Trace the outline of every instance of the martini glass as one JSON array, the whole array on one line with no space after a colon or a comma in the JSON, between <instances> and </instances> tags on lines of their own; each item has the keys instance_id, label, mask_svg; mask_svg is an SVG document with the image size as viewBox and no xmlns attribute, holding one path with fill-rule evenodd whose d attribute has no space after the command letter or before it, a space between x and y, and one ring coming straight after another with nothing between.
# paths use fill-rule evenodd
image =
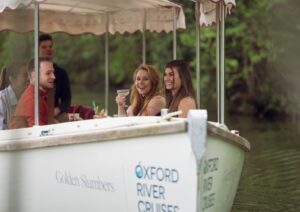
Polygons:
<instances>
[{"instance_id":1,"label":"martini glass","mask_svg":"<svg viewBox=\"0 0 300 212\"><path fill-rule=\"evenodd\" d=\"M129 95L129 89L119 89L118 91L117 89L117 94L121 96L125 97ZM127 107L129 106L125 104L125 107Z\"/></svg>"}]
</instances>

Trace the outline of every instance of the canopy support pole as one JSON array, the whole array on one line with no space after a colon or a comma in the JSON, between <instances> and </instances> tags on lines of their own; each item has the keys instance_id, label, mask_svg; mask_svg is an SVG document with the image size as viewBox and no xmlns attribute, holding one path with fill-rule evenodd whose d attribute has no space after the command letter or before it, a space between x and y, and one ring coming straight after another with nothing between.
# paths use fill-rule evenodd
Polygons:
<instances>
[{"instance_id":1,"label":"canopy support pole","mask_svg":"<svg viewBox=\"0 0 300 212\"><path fill-rule=\"evenodd\" d=\"M224 58L224 24L224 18L225 20L224 13L224 8L225 10L224 4L221 2L217 4L216 23L216 30L217 28L216 39L217 45L216 52L216 56L217 76L217 111L218 123L224 124L224 111L225 100L224 102L225 96L225 89Z\"/></svg>"},{"instance_id":2,"label":"canopy support pole","mask_svg":"<svg viewBox=\"0 0 300 212\"><path fill-rule=\"evenodd\" d=\"M200 18L199 20L200 14L200 4L199 0L197 0L195 4L195 8L196 24L195 29L196 27L196 83L197 81L196 88L196 99L198 108L200 108L200 90L201 86L200 77Z\"/></svg>"},{"instance_id":3,"label":"canopy support pole","mask_svg":"<svg viewBox=\"0 0 300 212\"><path fill-rule=\"evenodd\" d=\"M109 106L108 102L109 96L109 20L109 14L107 14L106 28L105 39L105 112L107 116L108 114L108 110Z\"/></svg>"},{"instance_id":4,"label":"canopy support pole","mask_svg":"<svg viewBox=\"0 0 300 212\"><path fill-rule=\"evenodd\" d=\"M143 64L146 64L146 28L147 16L147 12L145 8L144 12L143 25L142 40L142 46L143 56L142 60Z\"/></svg>"},{"instance_id":5,"label":"canopy support pole","mask_svg":"<svg viewBox=\"0 0 300 212\"><path fill-rule=\"evenodd\" d=\"M177 19L176 8L173 8L173 60L176 60L177 58L177 30L176 32L177 28Z\"/></svg>"},{"instance_id":6,"label":"canopy support pole","mask_svg":"<svg viewBox=\"0 0 300 212\"><path fill-rule=\"evenodd\" d=\"M220 119L221 112L220 109L220 38L219 40L220 34L220 29L219 6L220 8L219 2L216 6L216 72L217 90L217 121L219 124L221 120Z\"/></svg>"},{"instance_id":7,"label":"canopy support pole","mask_svg":"<svg viewBox=\"0 0 300 212\"><path fill-rule=\"evenodd\" d=\"M34 14L34 72L35 76L34 85L34 115L35 125L38 126L39 124L39 2L37 1L35 1Z\"/></svg>"},{"instance_id":8,"label":"canopy support pole","mask_svg":"<svg viewBox=\"0 0 300 212\"><path fill-rule=\"evenodd\" d=\"M220 66L221 74L220 78L221 86L221 123L224 124L225 122L225 52L225 39L224 41L225 33L225 7L223 2L221 2L221 23L220 36L221 34L220 41L220 51L221 49L220 56Z\"/></svg>"}]
</instances>

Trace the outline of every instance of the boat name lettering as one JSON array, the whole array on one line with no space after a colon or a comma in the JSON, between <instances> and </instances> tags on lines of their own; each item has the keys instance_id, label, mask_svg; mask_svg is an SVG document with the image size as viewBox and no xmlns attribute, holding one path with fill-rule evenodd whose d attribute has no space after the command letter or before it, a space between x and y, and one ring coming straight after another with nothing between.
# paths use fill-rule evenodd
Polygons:
<instances>
[{"instance_id":1,"label":"boat name lettering","mask_svg":"<svg viewBox=\"0 0 300 212\"><path fill-rule=\"evenodd\" d=\"M210 172L213 172L218 170L219 162L219 158L217 157L215 158L211 158L207 160L204 161L204 174L206 174Z\"/></svg>"},{"instance_id":2,"label":"boat name lettering","mask_svg":"<svg viewBox=\"0 0 300 212\"><path fill-rule=\"evenodd\" d=\"M203 207L202 209L203 211L207 209L212 207L213 205L214 207L215 201L215 193L212 193L203 197Z\"/></svg>"},{"instance_id":3,"label":"boat name lettering","mask_svg":"<svg viewBox=\"0 0 300 212\"><path fill-rule=\"evenodd\" d=\"M152 184L150 185L143 183L137 183L137 195L143 197L147 197L157 199L165 199L165 189L164 187L160 185L156 185Z\"/></svg>"},{"instance_id":4,"label":"boat name lettering","mask_svg":"<svg viewBox=\"0 0 300 212\"><path fill-rule=\"evenodd\" d=\"M58 183L71 185L76 186L80 186L80 182L78 177L74 176L72 176L70 172L64 171L66 172L57 171L56 172L55 177L56 175L56 180Z\"/></svg>"},{"instance_id":5,"label":"boat name lettering","mask_svg":"<svg viewBox=\"0 0 300 212\"><path fill-rule=\"evenodd\" d=\"M83 174L79 176L76 176L72 175L70 171L56 171L55 176L57 182L61 184L64 184L73 186L77 186L83 188L93 189L102 191L107 192L114 192L115 190L114 184L113 183L101 180L99 177L93 179L88 177L87 175Z\"/></svg>"},{"instance_id":6,"label":"boat name lettering","mask_svg":"<svg viewBox=\"0 0 300 212\"><path fill-rule=\"evenodd\" d=\"M145 201L140 200L138 203L138 211L141 212L179 212L179 206L175 205L168 204L162 203L156 203Z\"/></svg>"},{"instance_id":7,"label":"boat name lettering","mask_svg":"<svg viewBox=\"0 0 300 212\"><path fill-rule=\"evenodd\" d=\"M164 181L164 182L177 183L179 180L179 172L175 169L166 168L151 166L143 166L140 164L135 167L135 171L136 177L140 179L157 180L161 182Z\"/></svg>"},{"instance_id":8,"label":"boat name lettering","mask_svg":"<svg viewBox=\"0 0 300 212\"><path fill-rule=\"evenodd\" d=\"M209 191L212 189L213 183L213 177L209 177L205 179L204 178L203 190L204 192Z\"/></svg>"},{"instance_id":9,"label":"boat name lettering","mask_svg":"<svg viewBox=\"0 0 300 212\"><path fill-rule=\"evenodd\" d=\"M211 175L210 177L211 173L218 171L219 167L219 158L217 157L213 157L215 158L211 158L204 160L203 171L204 175L203 184L203 190L202 205L202 209L203 211L214 206L215 204L216 194L213 189L214 177L214 173L212 177Z\"/></svg>"}]
</instances>

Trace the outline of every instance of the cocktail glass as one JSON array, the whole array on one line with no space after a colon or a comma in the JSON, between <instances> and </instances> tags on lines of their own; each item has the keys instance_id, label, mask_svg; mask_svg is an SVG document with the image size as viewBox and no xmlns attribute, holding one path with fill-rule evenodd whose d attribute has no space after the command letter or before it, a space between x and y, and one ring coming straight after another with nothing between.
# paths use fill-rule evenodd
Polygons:
<instances>
[{"instance_id":1,"label":"cocktail glass","mask_svg":"<svg viewBox=\"0 0 300 212\"><path fill-rule=\"evenodd\" d=\"M121 96L126 97L128 94L129 96L129 89L119 89L118 91L117 89L117 94ZM129 106L125 104L125 107L127 107Z\"/></svg>"},{"instance_id":2,"label":"cocktail glass","mask_svg":"<svg viewBox=\"0 0 300 212\"><path fill-rule=\"evenodd\" d=\"M128 95L129 95L129 89L119 89L121 90L117 90L117 94L125 97Z\"/></svg>"}]
</instances>

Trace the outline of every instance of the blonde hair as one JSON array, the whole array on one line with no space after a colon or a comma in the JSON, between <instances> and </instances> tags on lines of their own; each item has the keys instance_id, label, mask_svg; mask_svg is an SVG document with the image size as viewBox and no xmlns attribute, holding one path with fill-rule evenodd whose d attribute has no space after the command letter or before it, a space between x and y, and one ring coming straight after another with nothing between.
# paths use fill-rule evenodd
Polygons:
<instances>
[{"instance_id":1,"label":"blonde hair","mask_svg":"<svg viewBox=\"0 0 300 212\"><path fill-rule=\"evenodd\" d=\"M141 64L135 71L133 77L133 84L131 88L131 96L130 96L132 111L133 111L133 115L137 116L140 115L146 111L147 106L150 101L154 96L161 95L161 86L159 74L158 72L153 66L145 64ZM142 70L146 71L149 77L149 79L151 83L151 88L149 92L146 96L141 96L143 95L139 94L136 88L135 84L137 73L141 70Z\"/></svg>"}]
</instances>

